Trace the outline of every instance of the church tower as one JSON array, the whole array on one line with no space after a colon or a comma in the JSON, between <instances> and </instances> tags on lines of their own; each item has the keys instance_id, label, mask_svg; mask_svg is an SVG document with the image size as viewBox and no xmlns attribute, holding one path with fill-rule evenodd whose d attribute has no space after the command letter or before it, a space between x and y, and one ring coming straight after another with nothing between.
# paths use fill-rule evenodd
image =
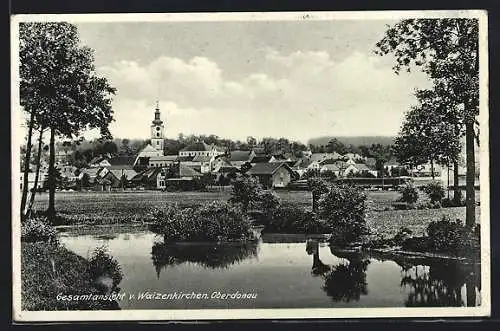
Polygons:
<instances>
[{"instance_id":1,"label":"church tower","mask_svg":"<svg viewBox=\"0 0 500 331\"><path fill-rule=\"evenodd\" d=\"M163 156L164 144L164 127L163 122L160 117L159 103L157 102L156 107L154 115L154 120L152 121L151 130L151 144L156 150L161 151L161 152Z\"/></svg>"}]
</instances>

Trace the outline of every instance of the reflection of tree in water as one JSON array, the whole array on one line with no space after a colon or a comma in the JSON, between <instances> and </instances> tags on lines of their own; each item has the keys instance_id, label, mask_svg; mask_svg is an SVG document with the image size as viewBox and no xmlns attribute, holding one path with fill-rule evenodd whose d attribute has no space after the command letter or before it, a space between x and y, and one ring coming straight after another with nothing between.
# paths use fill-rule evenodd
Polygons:
<instances>
[{"instance_id":1,"label":"reflection of tree in water","mask_svg":"<svg viewBox=\"0 0 500 331\"><path fill-rule=\"evenodd\" d=\"M168 266L173 266L189 262L196 263L206 268L227 268L232 265L240 262L246 259L256 258L258 254L258 242L248 242L246 243L211 243L189 244L175 244L155 243L152 248L152 258L158 278L162 269Z\"/></svg>"},{"instance_id":2,"label":"reflection of tree in water","mask_svg":"<svg viewBox=\"0 0 500 331\"><path fill-rule=\"evenodd\" d=\"M311 273L315 276L322 276L324 280L323 291L336 302L340 301L349 302L353 300L358 301L362 295L367 295L366 268L370 263L368 259L363 259L362 256L356 253L352 254L346 254L343 256L339 256L339 253L335 252L336 256L346 259L349 262L341 263L333 267L323 263L319 257L319 242L316 240L308 240L306 244L306 251L309 255L313 255L313 264Z\"/></svg>"},{"instance_id":3,"label":"reflection of tree in water","mask_svg":"<svg viewBox=\"0 0 500 331\"><path fill-rule=\"evenodd\" d=\"M416 264L412 267L402 271L401 287L409 288L410 292L405 302L406 306L415 307L464 306L464 300L462 296L462 289L465 284L466 288L466 300L467 306L476 306L476 289L480 290L479 265L469 264L465 264L458 261L426 261L425 264L429 268L426 268L419 264Z\"/></svg>"},{"instance_id":4,"label":"reflection of tree in water","mask_svg":"<svg viewBox=\"0 0 500 331\"><path fill-rule=\"evenodd\" d=\"M318 240L313 240L311 239L306 241L306 251L308 255L313 255L313 263L311 273L314 276L321 276L323 275L331 269L331 266L325 264L320 260L319 255L319 244Z\"/></svg>"}]
</instances>

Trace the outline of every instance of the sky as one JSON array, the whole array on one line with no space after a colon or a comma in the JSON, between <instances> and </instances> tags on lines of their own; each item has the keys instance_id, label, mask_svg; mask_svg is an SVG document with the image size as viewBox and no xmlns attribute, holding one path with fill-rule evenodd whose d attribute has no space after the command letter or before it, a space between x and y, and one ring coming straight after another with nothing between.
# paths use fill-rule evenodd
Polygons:
<instances>
[{"instance_id":1,"label":"sky","mask_svg":"<svg viewBox=\"0 0 500 331\"><path fill-rule=\"evenodd\" d=\"M395 60L391 55L382 57L374 53L375 43L383 37L384 31L396 21L370 20L337 20L319 21L136 22L77 23L82 43L94 49L96 70L101 75L105 76L117 90L113 103L115 121L110 126L113 136L119 138L149 138L155 105L158 99L167 138L175 138L180 134L213 134L226 138L245 140L247 136L262 137L284 137L306 143L308 139L320 136L339 136L396 135L401 125L404 114L415 103L414 90L430 86L427 77L418 71L396 75L392 69Z\"/></svg>"}]
</instances>

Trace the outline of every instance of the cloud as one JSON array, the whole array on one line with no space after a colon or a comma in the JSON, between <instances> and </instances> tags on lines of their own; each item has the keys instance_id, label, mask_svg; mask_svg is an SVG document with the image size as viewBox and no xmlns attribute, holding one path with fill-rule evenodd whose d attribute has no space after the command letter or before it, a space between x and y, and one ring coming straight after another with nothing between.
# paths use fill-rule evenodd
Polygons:
<instances>
[{"instance_id":1,"label":"cloud","mask_svg":"<svg viewBox=\"0 0 500 331\"><path fill-rule=\"evenodd\" d=\"M155 99L161 100L161 108L167 123L167 133L202 133L244 139L247 135L260 136L283 136L303 140L320 135L396 134L404 113L415 101L412 93L416 87L426 87L429 83L424 75L418 73L395 75L387 64L378 57L356 52L336 63L326 51L300 51L284 54L268 49L263 57L261 70L232 80L226 79L220 65L205 57L196 57L186 60L174 57L162 56L144 66L132 61L122 61L98 69L118 90L114 104L116 121L111 128L116 136L148 137Z\"/></svg>"}]
</instances>

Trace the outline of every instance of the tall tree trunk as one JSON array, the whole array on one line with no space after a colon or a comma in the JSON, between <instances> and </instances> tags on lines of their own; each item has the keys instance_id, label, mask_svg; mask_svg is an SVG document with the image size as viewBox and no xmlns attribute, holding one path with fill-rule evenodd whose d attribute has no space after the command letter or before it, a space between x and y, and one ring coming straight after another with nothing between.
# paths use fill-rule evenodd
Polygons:
<instances>
[{"instance_id":1,"label":"tall tree trunk","mask_svg":"<svg viewBox=\"0 0 500 331\"><path fill-rule=\"evenodd\" d=\"M40 132L38 142L37 158L35 178L33 190L31 193L26 213L26 216L29 217L32 212L33 207L39 179L39 176L41 164L41 155L42 145L43 133L44 127L40 128Z\"/></svg>"},{"instance_id":2,"label":"tall tree trunk","mask_svg":"<svg viewBox=\"0 0 500 331\"><path fill-rule=\"evenodd\" d=\"M431 157L431 176L433 181L435 180L434 169L434 161Z\"/></svg>"},{"instance_id":3,"label":"tall tree trunk","mask_svg":"<svg viewBox=\"0 0 500 331\"><path fill-rule=\"evenodd\" d=\"M48 173L49 177L48 179L49 197L48 208L46 212L47 216L51 222L55 222L55 185L56 187L55 174L55 129L51 127L50 132L50 140L49 149L50 153L49 158L49 166Z\"/></svg>"},{"instance_id":4,"label":"tall tree trunk","mask_svg":"<svg viewBox=\"0 0 500 331\"><path fill-rule=\"evenodd\" d=\"M30 163L32 144L32 134L34 123L34 112L31 112L30 119L28 126L28 134L27 141L26 154L24 168L23 185L20 210L21 215L21 219L24 219L25 215L24 214L26 204L28 189L28 175L30 168Z\"/></svg>"},{"instance_id":5,"label":"tall tree trunk","mask_svg":"<svg viewBox=\"0 0 500 331\"><path fill-rule=\"evenodd\" d=\"M458 205L459 202L460 204L461 196L461 191L459 185L459 165L458 160L455 160L453 163L453 174L454 192L454 196L453 198L455 203Z\"/></svg>"},{"instance_id":6,"label":"tall tree trunk","mask_svg":"<svg viewBox=\"0 0 500 331\"><path fill-rule=\"evenodd\" d=\"M466 174L466 227L473 228L475 224L475 210L476 206L475 199L475 164L474 141L475 137L474 132L474 121L469 119L466 123L466 165L467 169Z\"/></svg>"},{"instance_id":7,"label":"tall tree trunk","mask_svg":"<svg viewBox=\"0 0 500 331\"><path fill-rule=\"evenodd\" d=\"M450 164L448 160L447 165L447 198L449 202L450 200L450 171L449 166Z\"/></svg>"}]
</instances>

